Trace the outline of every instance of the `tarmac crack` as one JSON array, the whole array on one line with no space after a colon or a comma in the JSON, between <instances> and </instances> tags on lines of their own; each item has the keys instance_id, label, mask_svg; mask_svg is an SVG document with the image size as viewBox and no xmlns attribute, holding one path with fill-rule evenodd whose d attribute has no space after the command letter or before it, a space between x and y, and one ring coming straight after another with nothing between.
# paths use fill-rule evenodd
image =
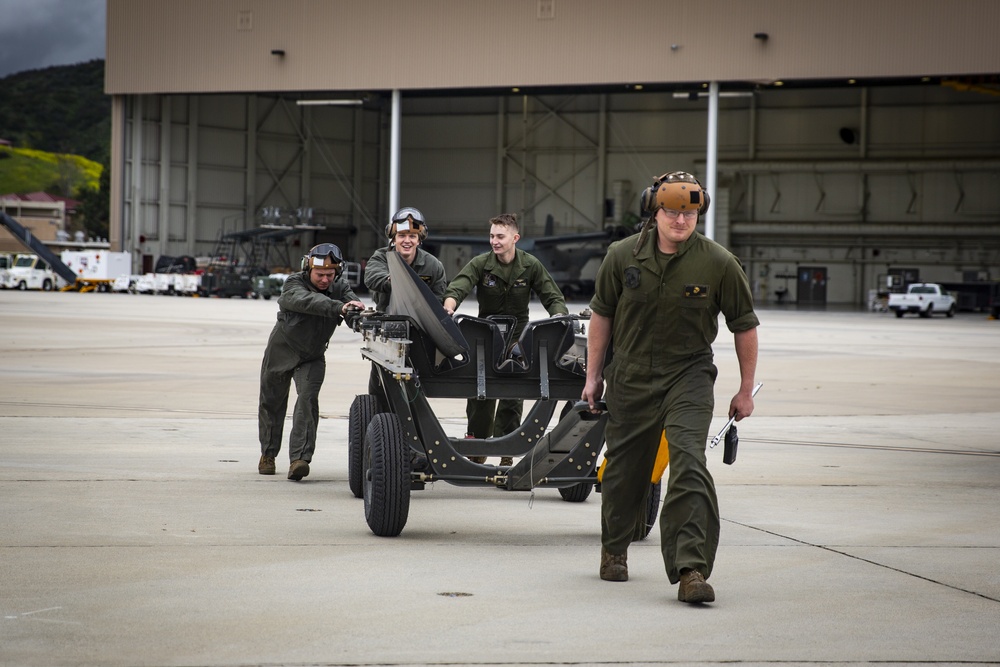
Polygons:
<instances>
[{"instance_id":1,"label":"tarmac crack","mask_svg":"<svg viewBox=\"0 0 1000 667\"><path fill-rule=\"evenodd\" d=\"M741 522L727 519L727 522L749 529L784 539L806 546L816 548L905 575L954 590L995 602L1000 603L1000 599L934 579L862 557L851 554L826 545L817 544Z\"/></svg>"}]
</instances>

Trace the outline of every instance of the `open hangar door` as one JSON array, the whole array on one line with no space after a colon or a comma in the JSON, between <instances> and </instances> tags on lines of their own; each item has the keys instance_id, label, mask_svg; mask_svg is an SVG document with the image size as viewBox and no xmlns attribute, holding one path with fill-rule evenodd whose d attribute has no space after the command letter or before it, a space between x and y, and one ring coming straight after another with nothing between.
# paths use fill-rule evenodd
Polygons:
<instances>
[{"instance_id":1,"label":"open hangar door","mask_svg":"<svg viewBox=\"0 0 1000 667\"><path fill-rule=\"evenodd\" d=\"M120 100L125 121L122 155L124 159L120 235L122 248L133 251L135 268L163 256L211 257L226 235L263 227L299 229L290 243L307 248L315 242L336 239L351 260L365 253L381 230L375 218L381 218L384 109L379 101L371 105L363 100L347 105L306 106L291 97L231 94L227 95L162 95L128 96Z\"/></svg>"},{"instance_id":2,"label":"open hangar door","mask_svg":"<svg viewBox=\"0 0 1000 667\"><path fill-rule=\"evenodd\" d=\"M969 271L1000 277L1000 191L994 186L1000 169L1000 97L913 81L858 86L824 85L779 88L730 84L740 95L720 99L715 237L742 258L760 302L775 301L781 275L796 275L799 265L828 268L827 303L864 305L868 292L892 266L914 266L926 280L949 281ZM638 220L638 194L658 173L679 168L705 179L706 100L669 86L641 91L575 90L402 93L399 205L421 207L434 234L486 235L487 219L504 210L522 215L524 237L587 232ZM314 224L321 239L339 242L351 260L364 260L383 241L388 163L388 94L368 95L357 105L303 106L291 95L128 96L127 100L122 245L147 255L207 253L223 231L262 224L262 211L279 211L280 224Z\"/></svg>"}]
</instances>

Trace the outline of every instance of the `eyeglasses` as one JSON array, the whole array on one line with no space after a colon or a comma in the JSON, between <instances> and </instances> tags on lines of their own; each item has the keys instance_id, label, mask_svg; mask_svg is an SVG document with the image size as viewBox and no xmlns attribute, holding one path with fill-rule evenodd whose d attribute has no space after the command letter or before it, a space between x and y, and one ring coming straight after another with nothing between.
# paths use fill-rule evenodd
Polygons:
<instances>
[{"instance_id":1,"label":"eyeglasses","mask_svg":"<svg viewBox=\"0 0 1000 667\"><path fill-rule=\"evenodd\" d=\"M684 220L689 222L697 219L698 214L698 210L693 210L679 211L667 209L661 209L669 221L675 220L680 217L684 217Z\"/></svg>"}]
</instances>

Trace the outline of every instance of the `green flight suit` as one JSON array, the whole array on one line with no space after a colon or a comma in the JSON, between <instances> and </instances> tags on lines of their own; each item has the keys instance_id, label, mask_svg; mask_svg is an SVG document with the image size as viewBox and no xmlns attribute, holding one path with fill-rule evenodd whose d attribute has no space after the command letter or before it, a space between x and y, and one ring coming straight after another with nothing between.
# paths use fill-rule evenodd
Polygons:
<instances>
[{"instance_id":1,"label":"green flight suit","mask_svg":"<svg viewBox=\"0 0 1000 667\"><path fill-rule=\"evenodd\" d=\"M698 569L706 578L711 574L719 541L720 521L714 481L707 467L706 446L714 405L714 385L717 374L711 347L718 333L718 316L721 311L731 332L748 331L759 324L747 278L737 258L722 246L696 232L670 256L657 251L655 230L633 257L638 234L612 244L598 272L591 308L597 314L613 319L611 342L613 358L604 371L609 419L606 430L606 466L602 482L602 544L609 553L624 554L632 540L639 538L661 431L665 430L670 449L667 488L660 517L661 548L668 579L677 584L682 568Z\"/></svg>"},{"instance_id":2,"label":"green flight suit","mask_svg":"<svg viewBox=\"0 0 1000 667\"><path fill-rule=\"evenodd\" d=\"M358 299L342 274L324 293L312 286L305 271L288 276L278 300L277 321L271 332L262 361L258 415L259 437L262 455L276 457L280 450L290 384L294 378L297 394L289 440L290 461L300 460L311 461L315 448L319 415L318 396L325 377L325 350L334 331L342 320L341 311L345 303Z\"/></svg>"},{"instance_id":3,"label":"green flight suit","mask_svg":"<svg viewBox=\"0 0 1000 667\"><path fill-rule=\"evenodd\" d=\"M510 315L516 318L510 340L516 342L529 321L529 305L532 293L536 294L549 315L568 314L563 294L542 263L531 254L516 248L511 264L503 265L492 251L474 257L450 283L444 295L445 299L452 298L459 304L476 288L479 307L478 315L483 318L493 315ZM519 399L501 399L497 407L496 401L470 399L467 404L468 432L477 438L500 437L520 427L523 402Z\"/></svg>"},{"instance_id":4,"label":"green flight suit","mask_svg":"<svg viewBox=\"0 0 1000 667\"><path fill-rule=\"evenodd\" d=\"M391 296L391 284L387 256L391 248L378 248L365 265L364 283L370 290L377 312L385 312L388 307ZM441 302L448 284L443 264L433 255L418 247L411 267L415 272L430 288L433 293ZM375 364L373 362L369 380L369 393L381 397L381 386ZM386 404L382 409L389 409Z\"/></svg>"}]
</instances>

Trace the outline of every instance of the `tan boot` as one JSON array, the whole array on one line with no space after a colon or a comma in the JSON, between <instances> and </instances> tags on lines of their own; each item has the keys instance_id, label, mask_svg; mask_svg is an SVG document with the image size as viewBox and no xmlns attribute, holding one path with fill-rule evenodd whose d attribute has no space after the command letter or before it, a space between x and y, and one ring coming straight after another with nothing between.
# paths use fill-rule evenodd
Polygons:
<instances>
[{"instance_id":1,"label":"tan boot","mask_svg":"<svg viewBox=\"0 0 1000 667\"><path fill-rule=\"evenodd\" d=\"M291 462L288 474L288 479L298 481L309 475L309 462L302 460L296 460Z\"/></svg>"},{"instance_id":2,"label":"tan boot","mask_svg":"<svg viewBox=\"0 0 1000 667\"><path fill-rule=\"evenodd\" d=\"M627 553L618 555L609 553L602 547L601 555L600 578L606 581L624 582L628 580L627 557Z\"/></svg>"},{"instance_id":3,"label":"tan boot","mask_svg":"<svg viewBox=\"0 0 1000 667\"><path fill-rule=\"evenodd\" d=\"M479 464L485 464L487 457L483 456L469 456L468 458L471 462Z\"/></svg>"},{"instance_id":4,"label":"tan boot","mask_svg":"<svg viewBox=\"0 0 1000 667\"><path fill-rule=\"evenodd\" d=\"M259 474L266 475L274 475L276 472L275 457L271 457L262 455L259 461L258 468Z\"/></svg>"},{"instance_id":5,"label":"tan boot","mask_svg":"<svg viewBox=\"0 0 1000 667\"><path fill-rule=\"evenodd\" d=\"M513 464L513 458L511 457L501 457L499 466L500 465L501 467L508 466L512 466Z\"/></svg>"},{"instance_id":6,"label":"tan boot","mask_svg":"<svg viewBox=\"0 0 1000 667\"><path fill-rule=\"evenodd\" d=\"M714 602L715 598L714 590L711 585L706 582L704 577L699 571L692 569L681 572L678 593L678 600L683 602L692 603Z\"/></svg>"}]
</instances>

